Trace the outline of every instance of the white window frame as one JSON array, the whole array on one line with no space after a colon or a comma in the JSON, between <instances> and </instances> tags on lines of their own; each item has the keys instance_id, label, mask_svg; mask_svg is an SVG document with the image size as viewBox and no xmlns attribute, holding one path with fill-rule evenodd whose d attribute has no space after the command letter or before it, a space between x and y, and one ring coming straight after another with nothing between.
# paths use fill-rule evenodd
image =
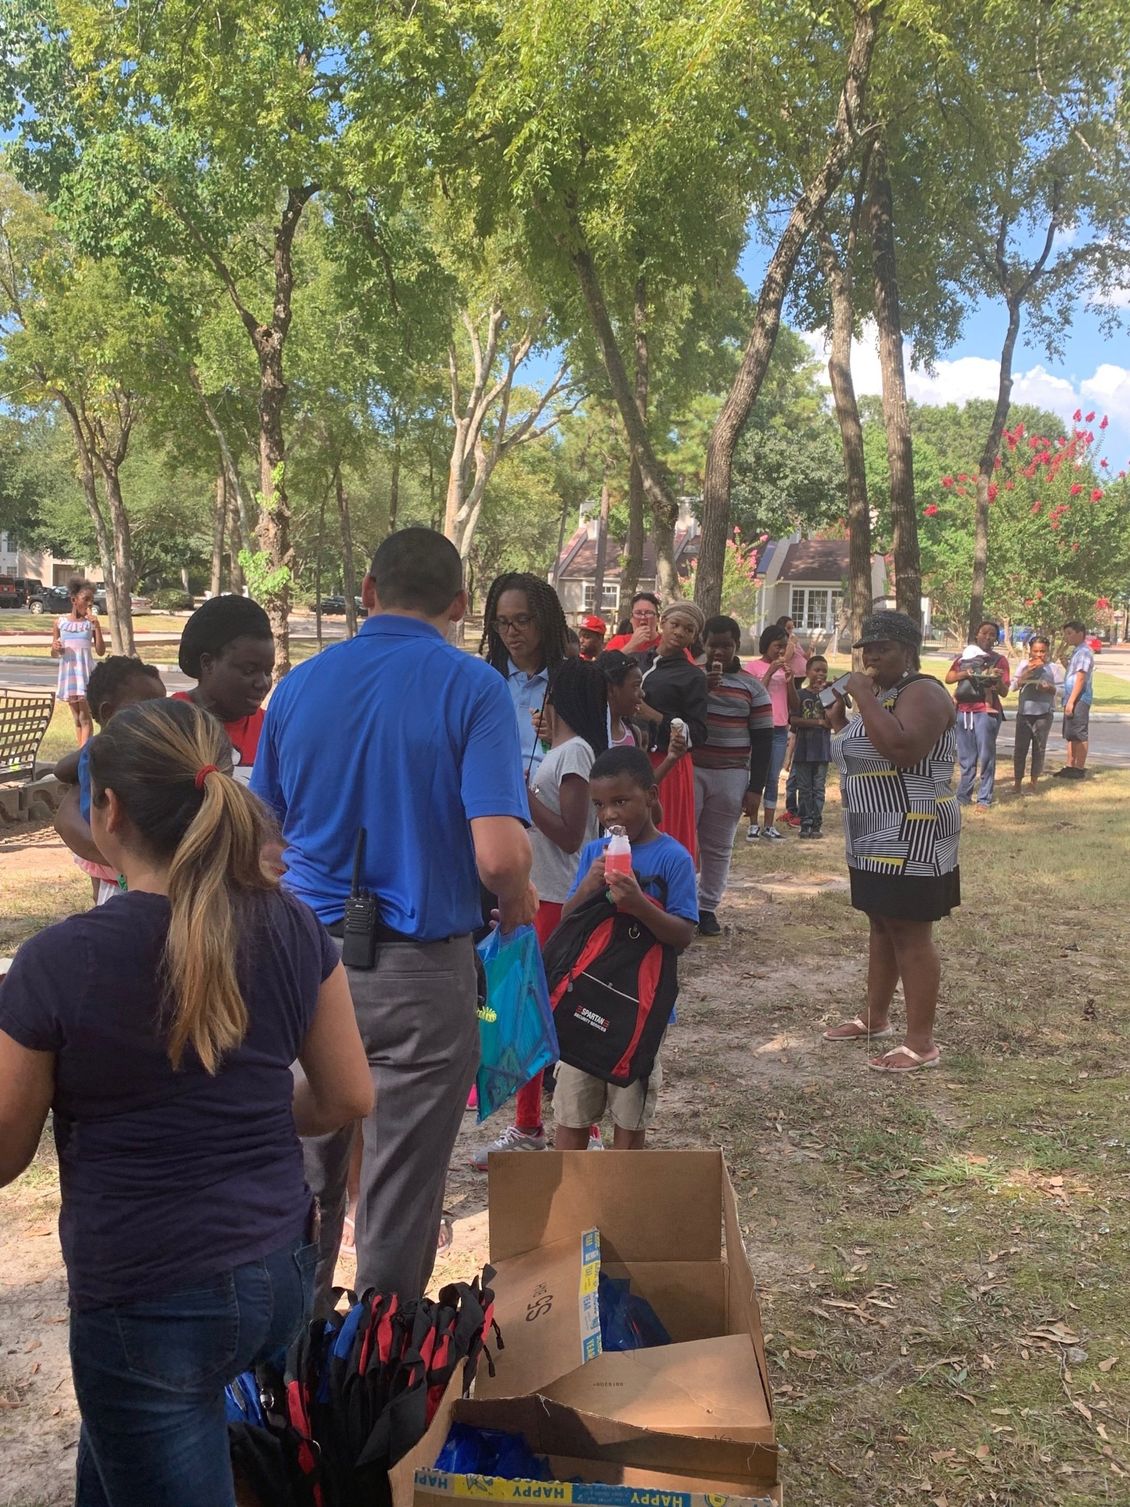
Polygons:
<instances>
[{"instance_id":1,"label":"white window frame","mask_svg":"<svg viewBox=\"0 0 1130 1507\"><path fill-rule=\"evenodd\" d=\"M595 580L584 580L582 584L582 610L586 613L601 612L618 613L620 605L620 585L618 581L604 581L603 586L603 603L600 609L594 608L595 596Z\"/></svg>"},{"instance_id":2,"label":"white window frame","mask_svg":"<svg viewBox=\"0 0 1130 1507\"><path fill-rule=\"evenodd\" d=\"M836 629L843 607L843 589L825 586L805 587L792 586L790 590L790 614L798 630L805 631L831 632Z\"/></svg>"}]
</instances>

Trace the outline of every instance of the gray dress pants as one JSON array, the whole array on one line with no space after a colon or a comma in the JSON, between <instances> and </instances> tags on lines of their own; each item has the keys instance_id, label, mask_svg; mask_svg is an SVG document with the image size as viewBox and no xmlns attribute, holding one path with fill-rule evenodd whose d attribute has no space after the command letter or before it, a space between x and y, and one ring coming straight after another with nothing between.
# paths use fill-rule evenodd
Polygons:
<instances>
[{"instance_id":1,"label":"gray dress pants","mask_svg":"<svg viewBox=\"0 0 1130 1507\"><path fill-rule=\"evenodd\" d=\"M433 943L381 943L373 971L347 970L360 1033L369 1059L375 1093L375 1109L361 1124L363 1156L355 1235L357 1259L356 1289L399 1293L402 1302L423 1295L434 1266L448 1166L479 1058L473 943L468 935ZM303 1141L306 1178L322 1207L320 1254L316 1279L316 1311L327 1312L347 1204L348 1168L357 1125Z\"/></svg>"}]
</instances>

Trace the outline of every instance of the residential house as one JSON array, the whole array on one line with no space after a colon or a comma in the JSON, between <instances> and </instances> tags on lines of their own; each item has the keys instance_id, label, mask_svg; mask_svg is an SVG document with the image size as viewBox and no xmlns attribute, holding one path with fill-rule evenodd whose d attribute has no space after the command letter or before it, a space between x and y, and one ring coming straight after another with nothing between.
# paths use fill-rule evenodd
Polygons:
<instances>
[{"instance_id":1,"label":"residential house","mask_svg":"<svg viewBox=\"0 0 1130 1507\"><path fill-rule=\"evenodd\" d=\"M788 538L770 541L763 547L758 563L759 601L756 621L742 625L748 629L747 646L753 646L764 627L784 614L793 617L799 638L811 647L849 647L845 594L849 569L849 547L846 540L802 539L796 534ZM592 504L583 504L578 528L564 547L551 578L570 623L583 613L598 611L611 626L627 615L628 603L620 598L620 569L623 547L619 541L608 539L601 605L595 603L595 578L598 520ZM683 499L675 535L675 557L678 574L685 580L697 558L702 534L690 500ZM887 571L883 555L872 556L872 597L876 605L886 605ZM647 539L638 590L655 590L655 556L653 540Z\"/></svg>"},{"instance_id":2,"label":"residential house","mask_svg":"<svg viewBox=\"0 0 1130 1507\"><path fill-rule=\"evenodd\" d=\"M556 589L568 621L573 622L584 613L598 612L613 627L628 614L628 601L621 601L620 568L625 546L611 537L607 540L602 601L598 606L595 599L595 583L599 518L592 503L582 504L578 527L563 549L550 578ZM686 579L697 557L701 529L688 500L681 503L674 539L674 553L676 569L681 579ZM637 590L656 591L656 561L654 541L648 537L644 542L643 559Z\"/></svg>"},{"instance_id":3,"label":"residential house","mask_svg":"<svg viewBox=\"0 0 1130 1507\"><path fill-rule=\"evenodd\" d=\"M102 579L101 568L93 564L83 565L72 560L55 556L48 550L25 549L21 547L15 533L0 530L0 575L37 580L46 585L64 586L70 578L77 574L99 585Z\"/></svg>"},{"instance_id":4,"label":"residential house","mask_svg":"<svg viewBox=\"0 0 1130 1507\"><path fill-rule=\"evenodd\" d=\"M750 626L754 637L783 615L793 618L799 639L813 648L849 647L846 598L849 569L849 546L847 540L805 539L796 536L767 543L760 557L758 575L761 585L757 623ZM872 555L871 568L872 601L882 604L887 592L887 569L883 555Z\"/></svg>"}]
</instances>

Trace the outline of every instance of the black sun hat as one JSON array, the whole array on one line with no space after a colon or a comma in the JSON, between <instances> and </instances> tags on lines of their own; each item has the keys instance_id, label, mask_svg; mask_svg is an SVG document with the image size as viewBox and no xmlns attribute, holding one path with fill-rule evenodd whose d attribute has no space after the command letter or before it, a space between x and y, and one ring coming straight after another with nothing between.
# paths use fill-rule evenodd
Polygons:
<instances>
[{"instance_id":1,"label":"black sun hat","mask_svg":"<svg viewBox=\"0 0 1130 1507\"><path fill-rule=\"evenodd\" d=\"M892 641L920 649L922 642L921 628L906 614L895 610L881 610L863 617L861 637L852 645L853 649L877 642Z\"/></svg>"},{"instance_id":2,"label":"black sun hat","mask_svg":"<svg viewBox=\"0 0 1130 1507\"><path fill-rule=\"evenodd\" d=\"M203 603L188 620L183 631L179 647L178 664L183 673L195 680L200 680L202 654L216 655L228 644L238 637L272 638L270 621L266 612L258 603L239 595L225 595L211 598Z\"/></svg>"}]
</instances>

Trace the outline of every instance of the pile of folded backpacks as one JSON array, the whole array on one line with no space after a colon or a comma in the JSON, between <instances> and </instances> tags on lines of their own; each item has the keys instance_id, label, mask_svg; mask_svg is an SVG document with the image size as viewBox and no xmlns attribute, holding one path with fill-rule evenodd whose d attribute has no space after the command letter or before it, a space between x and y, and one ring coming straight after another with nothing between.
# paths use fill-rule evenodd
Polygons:
<instances>
[{"instance_id":1,"label":"pile of folded backpacks","mask_svg":"<svg viewBox=\"0 0 1130 1507\"><path fill-rule=\"evenodd\" d=\"M369 1292L360 1299L346 1289L335 1289L335 1308L328 1319L312 1321L293 1343L281 1364L242 1374L227 1388L226 1401L233 1464L241 1489L266 1507L390 1507L388 1471L422 1439L457 1369L462 1365L462 1394L469 1392L490 1331L502 1342L493 1318L492 1269L473 1282L448 1285L435 1298L401 1304L396 1296ZM347 1311L338 1307L342 1298L350 1299Z\"/></svg>"}]
</instances>

